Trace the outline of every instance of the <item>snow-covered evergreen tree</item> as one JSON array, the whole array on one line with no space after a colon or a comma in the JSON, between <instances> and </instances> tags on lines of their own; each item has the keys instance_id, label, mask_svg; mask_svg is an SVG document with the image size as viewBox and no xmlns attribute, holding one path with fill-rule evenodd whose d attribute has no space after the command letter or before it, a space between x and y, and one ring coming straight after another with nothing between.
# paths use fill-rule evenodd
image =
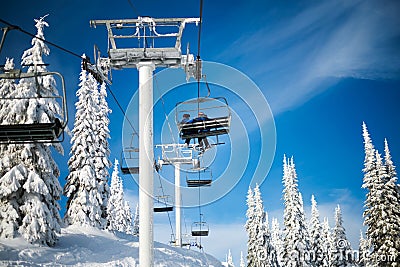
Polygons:
<instances>
[{"instance_id":1,"label":"snow-covered evergreen tree","mask_svg":"<svg viewBox=\"0 0 400 267\"><path fill-rule=\"evenodd\" d=\"M10 175L9 179L2 177L0 179L0 237L5 238L13 238L17 232L19 225L18 219L19 217L19 204L15 195L15 191L22 187L19 183L17 175ZM16 86L15 80L11 79L0 79L0 97L5 99L0 102L0 124L14 123L10 112L12 108L10 101L6 99L11 97L15 94ZM6 170L10 165L8 153L9 146L2 144L0 146L0 170ZM14 64L13 59L7 58L4 68L5 72L14 70ZM4 173L0 171L2 176Z\"/></svg>"},{"instance_id":2,"label":"snow-covered evergreen tree","mask_svg":"<svg viewBox=\"0 0 400 267\"><path fill-rule=\"evenodd\" d=\"M238 266L242 267L245 267L246 266L243 255L243 253L241 250L240 259L240 265Z\"/></svg>"},{"instance_id":3,"label":"snow-covered evergreen tree","mask_svg":"<svg viewBox=\"0 0 400 267\"><path fill-rule=\"evenodd\" d=\"M108 226L107 228L111 231L116 231L123 232L128 234L132 234L132 216L130 210L129 204L125 201L123 191L123 187L122 180L119 175L118 164L118 160L115 159L114 168L111 179L110 197L109 197L107 209L108 213Z\"/></svg>"},{"instance_id":4,"label":"snow-covered evergreen tree","mask_svg":"<svg viewBox=\"0 0 400 267\"><path fill-rule=\"evenodd\" d=\"M228 253L226 256L226 261L221 263L223 264L222 265L226 267L234 267L234 265L232 255L230 250L229 248Z\"/></svg>"},{"instance_id":5,"label":"snow-covered evergreen tree","mask_svg":"<svg viewBox=\"0 0 400 267\"><path fill-rule=\"evenodd\" d=\"M97 120L95 121L97 129L97 138L96 143L98 147L96 152L95 163L95 167L96 175L98 182L99 186L99 190L102 196L102 203L101 207L102 213L102 218L107 218L107 204L110 193L110 190L108 184L109 173L108 171L111 166L111 161L109 160L110 152L108 140L110 138L109 123L109 114L111 111L108 106L106 99L107 95L106 88L106 84L103 82L100 87L98 107L98 113Z\"/></svg>"},{"instance_id":6,"label":"snow-covered evergreen tree","mask_svg":"<svg viewBox=\"0 0 400 267\"><path fill-rule=\"evenodd\" d=\"M373 241L371 237L371 233L375 231L378 227L374 215L375 206L374 201L377 197L374 183L381 181L377 176L376 160L375 149L373 145L365 123L363 122L362 128L363 128L364 147L365 155L363 173L364 171L363 183L362 187L368 190L366 195L366 199L364 203L365 209L363 213L364 220L364 224L367 228L367 243L371 250ZM369 257L365 264L366 267L374 266L374 264Z\"/></svg>"},{"instance_id":7,"label":"snow-covered evergreen tree","mask_svg":"<svg viewBox=\"0 0 400 267\"><path fill-rule=\"evenodd\" d=\"M99 143L99 131L97 121L100 113L99 109L98 88L97 83L93 76L82 69L80 76L79 88L77 92L78 100L76 104L76 110L71 149L68 163L69 173L64 189L64 194L68 197L67 208L64 219L67 224L87 225L100 228L106 227L106 220L104 210L106 206L104 193L106 188L105 181L95 172L101 170L99 160L99 148L103 147Z\"/></svg>"},{"instance_id":8,"label":"snow-covered evergreen tree","mask_svg":"<svg viewBox=\"0 0 400 267\"><path fill-rule=\"evenodd\" d=\"M312 195L311 202L312 203L311 208L311 217L309 226L310 244L310 259L313 266L322 266L323 264L323 258L321 257L323 254L323 250L322 227L320 221L318 208L317 207L317 203L315 199L314 195Z\"/></svg>"},{"instance_id":9,"label":"snow-covered evergreen tree","mask_svg":"<svg viewBox=\"0 0 400 267\"><path fill-rule=\"evenodd\" d=\"M342 267L353 266L354 261L353 254L351 247L346 235L345 230L343 226L343 222L341 210L339 204L335 210L335 226L333 230L332 237L332 257L331 267Z\"/></svg>"},{"instance_id":10,"label":"snow-covered evergreen tree","mask_svg":"<svg viewBox=\"0 0 400 267\"><path fill-rule=\"evenodd\" d=\"M283 266L283 241L282 232L280 228L279 222L278 222L277 218L272 218L271 229L271 243L275 249L277 257L278 265L279 266Z\"/></svg>"},{"instance_id":11,"label":"snow-covered evergreen tree","mask_svg":"<svg viewBox=\"0 0 400 267\"><path fill-rule=\"evenodd\" d=\"M249 237L248 242L248 253L251 257L248 256L248 266L277 266L277 262L276 253L274 248L271 243L271 235L268 222L268 214L264 210L261 193L257 184L253 191L249 188L247 201L248 205L248 213L247 211L248 220L246 224L246 228Z\"/></svg>"},{"instance_id":12,"label":"snow-covered evergreen tree","mask_svg":"<svg viewBox=\"0 0 400 267\"><path fill-rule=\"evenodd\" d=\"M0 193L2 208L8 210L11 220L6 223L7 231L5 232L7 237L15 236L17 230L28 242L49 245L54 245L57 240L57 235L60 231L59 199L60 199L61 188L58 180L59 170L52 156L50 148L52 145L58 152L63 153L62 145L56 144L33 143L29 144L9 145L3 149L0 172ZM59 94L55 84L54 76L49 75L40 77L24 78L20 80L12 97L19 98L10 105L6 116L0 119L4 122L19 124L27 124L51 122L55 120L56 114L60 114L60 107L54 97ZM48 72L42 57L49 55L50 50L44 42L44 27L49 26L43 17L34 21L37 32L36 37L31 40L32 47L23 52L21 64L27 67L27 73ZM0 224L4 226L3 222L8 219L0 217Z\"/></svg>"},{"instance_id":13,"label":"snow-covered evergreen tree","mask_svg":"<svg viewBox=\"0 0 400 267\"><path fill-rule=\"evenodd\" d=\"M136 236L139 236L139 205L137 204L136 206L135 213L133 221L133 229L132 234Z\"/></svg>"},{"instance_id":14,"label":"snow-covered evergreen tree","mask_svg":"<svg viewBox=\"0 0 400 267\"><path fill-rule=\"evenodd\" d=\"M249 187L246 200L247 208L246 214L247 220L245 226L246 231L248 236L247 247L248 252L247 253L247 266L256 266L257 258L255 242L256 243L257 234L255 228L256 228L255 215L255 206L254 195L253 190Z\"/></svg>"},{"instance_id":15,"label":"snow-covered evergreen tree","mask_svg":"<svg viewBox=\"0 0 400 267\"><path fill-rule=\"evenodd\" d=\"M363 127L363 132L365 151L363 188L368 190L365 201L364 220L364 224L367 228L366 235L370 253L369 257L366 261L366 266L398 266L400 254L400 243L399 239L400 227L399 219L400 210L399 206L400 200L397 182L397 175L391 158L389 148L385 140L385 163L382 162L381 156L374 148L365 124L364 122Z\"/></svg>"},{"instance_id":16,"label":"snow-covered evergreen tree","mask_svg":"<svg viewBox=\"0 0 400 267\"><path fill-rule=\"evenodd\" d=\"M357 263L359 267L365 267L369 257L369 249L367 240L363 237L363 234L361 230L360 231L360 237L358 254L358 261Z\"/></svg>"},{"instance_id":17,"label":"snow-covered evergreen tree","mask_svg":"<svg viewBox=\"0 0 400 267\"><path fill-rule=\"evenodd\" d=\"M322 265L320 266L326 267L330 266L331 255L332 255L331 251L332 243L333 243L332 238L331 227L330 229L328 218L325 217L323 221L322 228L322 245L323 243L322 250L322 256L321 254L322 261Z\"/></svg>"},{"instance_id":18,"label":"snow-covered evergreen tree","mask_svg":"<svg viewBox=\"0 0 400 267\"><path fill-rule=\"evenodd\" d=\"M284 156L283 173L284 195L283 195L285 207L284 212L284 240L283 259L284 263L283 266L292 267L309 266L305 260L305 256L308 255L308 243L307 245L308 235L304 219L304 211L300 194L298 190L297 181L297 176L293 159L286 160L286 156Z\"/></svg>"},{"instance_id":19,"label":"snow-covered evergreen tree","mask_svg":"<svg viewBox=\"0 0 400 267\"><path fill-rule=\"evenodd\" d=\"M391 156L387 139L384 140L385 152L384 160L385 159L384 167L385 169L384 188L384 192L381 196L382 205L386 207L382 211L382 217L383 221L381 225L383 236L382 244L378 251L378 255L387 255L387 262L383 261L385 263L390 266L400 266L400 193L399 186L397 183L397 174Z\"/></svg>"}]
</instances>

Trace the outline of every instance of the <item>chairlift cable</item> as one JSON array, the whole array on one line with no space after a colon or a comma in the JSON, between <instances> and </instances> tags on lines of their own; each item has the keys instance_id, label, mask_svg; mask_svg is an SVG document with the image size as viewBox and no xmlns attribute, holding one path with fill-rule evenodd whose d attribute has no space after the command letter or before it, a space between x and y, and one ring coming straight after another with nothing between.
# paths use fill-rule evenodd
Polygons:
<instances>
[{"instance_id":1,"label":"chairlift cable","mask_svg":"<svg viewBox=\"0 0 400 267\"><path fill-rule=\"evenodd\" d=\"M165 106L165 102L162 96L158 85L158 81L156 76L154 76L155 84L156 85L155 87L158 92L160 95L162 105L165 118L167 122L171 137L172 137L173 143L177 143L177 141L175 139L170 122L167 114Z\"/></svg>"},{"instance_id":2,"label":"chairlift cable","mask_svg":"<svg viewBox=\"0 0 400 267\"><path fill-rule=\"evenodd\" d=\"M134 13L136 13L137 16L140 16L140 12L138 12L137 8L134 6L131 0L128 0L128 2L132 9Z\"/></svg>"},{"instance_id":3,"label":"chairlift cable","mask_svg":"<svg viewBox=\"0 0 400 267\"><path fill-rule=\"evenodd\" d=\"M199 213L199 219L200 231L202 230L201 228L202 224L202 220L201 205L201 186L199 186L198 189L198 199L199 203L198 207ZM202 238L200 235L199 237L199 243L201 248L202 248L202 244L201 240ZM198 173L198 180L200 180L200 170Z\"/></svg>"},{"instance_id":4,"label":"chairlift cable","mask_svg":"<svg viewBox=\"0 0 400 267\"><path fill-rule=\"evenodd\" d=\"M203 0L200 0L200 12L199 17L200 19L198 33L198 48L196 62L197 60L198 68L200 64L201 38L202 21L203 9ZM199 100L200 96L200 81L201 77L197 77L197 97ZM197 107L197 112L201 111L200 110L200 104L198 100Z\"/></svg>"},{"instance_id":5,"label":"chairlift cable","mask_svg":"<svg viewBox=\"0 0 400 267\"><path fill-rule=\"evenodd\" d=\"M175 236L171 220L168 210L167 212L168 218L171 230L172 235L172 237L173 235L175 240ZM161 192L164 197L165 195L164 190L162 184L160 175L157 171L158 178L160 183ZM164 204L167 206L167 203Z\"/></svg>"},{"instance_id":6,"label":"chairlift cable","mask_svg":"<svg viewBox=\"0 0 400 267\"><path fill-rule=\"evenodd\" d=\"M44 39L37 36L23 29L19 26L18 25L14 25L0 18L0 23L2 23L20 31L21 32L32 37L42 41L63 51L71 55L80 59L81 60L83 60L82 56L74 52L55 43ZM119 108L130 125L135 133L137 134L137 132L127 116L125 112L117 99L115 95L112 91L110 87L106 84L108 89L115 101Z\"/></svg>"},{"instance_id":7,"label":"chairlift cable","mask_svg":"<svg viewBox=\"0 0 400 267\"><path fill-rule=\"evenodd\" d=\"M200 54L201 38L202 21L203 9L203 0L200 0L200 13L199 17L200 21L199 22L198 39L198 46L197 59L200 59Z\"/></svg>"},{"instance_id":8,"label":"chairlift cable","mask_svg":"<svg viewBox=\"0 0 400 267\"><path fill-rule=\"evenodd\" d=\"M113 92L107 83L106 82L106 86L109 91L111 94L114 100L118 106L125 118L128 122L132 129L134 133L134 134L138 135L138 134L135 128L132 123L129 119L127 115L126 114L126 113L120 104L118 100Z\"/></svg>"},{"instance_id":9,"label":"chairlift cable","mask_svg":"<svg viewBox=\"0 0 400 267\"><path fill-rule=\"evenodd\" d=\"M36 36L36 35L29 32L21 28L20 26L14 25L0 18L0 22L20 31L21 32L32 37L42 41L63 51L70 54L71 55L80 58L80 60L82 60L82 56L70 50L63 47L52 42Z\"/></svg>"}]
</instances>

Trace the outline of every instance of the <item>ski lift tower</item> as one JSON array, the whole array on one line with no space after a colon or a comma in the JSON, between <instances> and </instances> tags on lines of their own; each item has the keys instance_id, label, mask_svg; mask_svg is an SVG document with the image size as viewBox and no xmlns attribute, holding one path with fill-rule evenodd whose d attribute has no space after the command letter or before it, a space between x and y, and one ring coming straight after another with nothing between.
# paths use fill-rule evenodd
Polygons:
<instances>
[{"instance_id":1,"label":"ski lift tower","mask_svg":"<svg viewBox=\"0 0 400 267\"><path fill-rule=\"evenodd\" d=\"M176 247L182 247L183 243L182 242L181 217L181 206L180 173L181 165L192 165L195 169L199 164L199 154L194 153L196 149L195 145L177 144L163 144L159 145L156 145L156 147L161 147L162 153L162 158L158 160L157 164L161 167L164 165L174 165L175 185L175 238L173 242Z\"/></svg>"},{"instance_id":2,"label":"ski lift tower","mask_svg":"<svg viewBox=\"0 0 400 267\"><path fill-rule=\"evenodd\" d=\"M161 18L139 17L135 19L103 20L91 20L89 24L93 27L100 25L106 25L108 37L108 58L98 58L96 64L106 71L107 76L109 69L138 68L139 74L139 197L139 263L141 267L153 266L153 180L154 176L153 125L153 72L156 67L183 67L189 76L193 76L196 68L193 55L182 55L181 48L182 33L187 23L199 23L201 18ZM175 40L174 45L170 40Z\"/></svg>"}]
</instances>

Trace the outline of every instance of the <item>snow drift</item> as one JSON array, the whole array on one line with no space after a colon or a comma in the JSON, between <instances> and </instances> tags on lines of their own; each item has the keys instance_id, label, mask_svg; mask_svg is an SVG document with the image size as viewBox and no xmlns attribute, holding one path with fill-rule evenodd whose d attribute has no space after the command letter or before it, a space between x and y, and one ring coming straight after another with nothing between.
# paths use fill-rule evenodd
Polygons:
<instances>
[{"instance_id":1,"label":"snow drift","mask_svg":"<svg viewBox=\"0 0 400 267\"><path fill-rule=\"evenodd\" d=\"M114 234L110 232L90 227L74 226L70 226L66 228L62 228L61 236L57 244L53 247L40 246L27 243L22 237L11 239L0 239L0 265L3 266L124 266L137 267L139 248L138 238L133 236L120 233ZM223 265L215 258L207 254L196 251L183 248L177 248L156 242L154 244L154 266L164 267L197 266L219 267Z\"/></svg>"}]
</instances>

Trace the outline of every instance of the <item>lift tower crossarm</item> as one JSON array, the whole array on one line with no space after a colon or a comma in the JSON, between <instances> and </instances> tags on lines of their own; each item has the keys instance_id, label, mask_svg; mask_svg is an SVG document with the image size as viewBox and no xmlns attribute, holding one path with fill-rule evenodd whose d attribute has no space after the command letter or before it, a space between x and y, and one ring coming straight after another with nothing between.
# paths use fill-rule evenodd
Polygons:
<instances>
[{"instance_id":1,"label":"lift tower crossarm","mask_svg":"<svg viewBox=\"0 0 400 267\"><path fill-rule=\"evenodd\" d=\"M200 18L160 18L140 17L136 19L98 20L90 20L91 27L95 27L98 25L106 25L108 35L109 57L111 67L115 69L128 68L136 68L139 62L148 61L152 62L158 67L178 67L183 65L187 62L185 56L182 56L181 47L182 33L187 23L196 23L196 25L200 22ZM155 41L158 39L172 38L176 38L174 46L162 47L156 47ZM131 44L137 43L137 47L132 47L126 48L119 45L117 40L123 39L135 39L138 41ZM163 29L162 34L158 29ZM163 33L168 30L172 32ZM175 28L179 29L176 32Z\"/></svg>"}]
</instances>

